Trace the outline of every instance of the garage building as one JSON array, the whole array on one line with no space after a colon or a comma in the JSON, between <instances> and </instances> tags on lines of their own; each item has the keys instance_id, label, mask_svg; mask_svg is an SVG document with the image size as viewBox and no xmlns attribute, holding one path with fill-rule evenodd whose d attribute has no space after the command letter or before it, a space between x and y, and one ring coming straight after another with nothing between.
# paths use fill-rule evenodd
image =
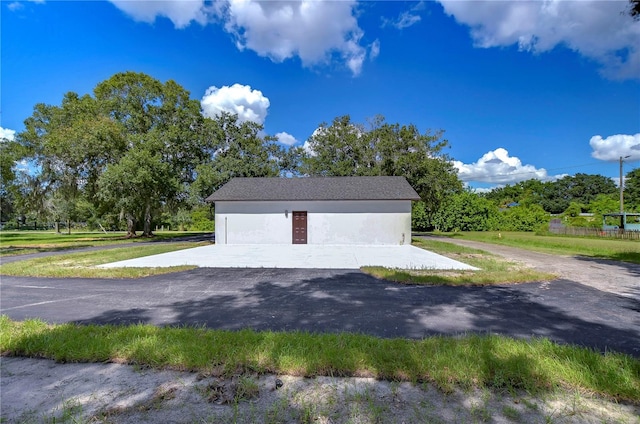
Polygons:
<instances>
[{"instance_id":1,"label":"garage building","mask_svg":"<svg viewBox=\"0 0 640 424\"><path fill-rule=\"evenodd\" d=\"M234 178L205 200L215 203L215 218L216 244L313 244L336 245L392 245L411 244L411 202L421 199L404 177L371 176L365 177L254 178Z\"/></svg>"}]
</instances>

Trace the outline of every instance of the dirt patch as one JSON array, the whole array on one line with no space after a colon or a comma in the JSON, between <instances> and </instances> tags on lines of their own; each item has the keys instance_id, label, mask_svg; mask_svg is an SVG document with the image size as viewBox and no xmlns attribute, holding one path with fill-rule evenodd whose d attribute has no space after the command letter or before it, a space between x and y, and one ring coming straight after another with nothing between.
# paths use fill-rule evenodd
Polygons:
<instances>
[{"instance_id":1,"label":"dirt patch","mask_svg":"<svg viewBox=\"0 0 640 424\"><path fill-rule=\"evenodd\" d=\"M639 423L640 407L610 402L579 393L555 392L536 397L521 393L500 393L487 390L460 390L444 393L430 385L380 381L369 378L343 378L321 377L310 379L288 376L262 376L244 375L226 379L194 373L153 370L118 364L58 364L50 360L2 357L1 362L1 422L32 423L53 422L154 423L158 422L187 423L199 422L278 423L303 422L307 423L452 422L537 423L541 422L580 423L622 422Z\"/></svg>"}]
</instances>

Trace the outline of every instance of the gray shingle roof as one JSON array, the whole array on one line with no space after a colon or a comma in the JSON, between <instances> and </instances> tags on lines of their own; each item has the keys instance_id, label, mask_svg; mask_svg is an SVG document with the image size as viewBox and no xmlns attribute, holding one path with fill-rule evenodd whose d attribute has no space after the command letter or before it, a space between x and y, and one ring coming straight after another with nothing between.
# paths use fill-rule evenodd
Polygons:
<instances>
[{"instance_id":1,"label":"gray shingle roof","mask_svg":"<svg viewBox=\"0 0 640 424\"><path fill-rule=\"evenodd\" d=\"M382 176L368 176L366 177L319 177L297 178L234 178L206 199L207 202L226 201L266 201L307 200L311 201L322 200L419 200L420 198L404 177Z\"/></svg>"}]
</instances>

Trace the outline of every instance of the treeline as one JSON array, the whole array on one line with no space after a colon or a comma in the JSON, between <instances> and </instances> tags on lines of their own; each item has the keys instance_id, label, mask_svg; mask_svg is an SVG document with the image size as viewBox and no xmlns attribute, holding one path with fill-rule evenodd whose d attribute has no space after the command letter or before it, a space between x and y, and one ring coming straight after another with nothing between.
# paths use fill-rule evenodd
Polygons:
<instances>
[{"instance_id":1,"label":"treeline","mask_svg":"<svg viewBox=\"0 0 640 424\"><path fill-rule=\"evenodd\" d=\"M213 229L213 212L203 199L234 177L381 175L404 175L420 194L429 212L434 213L445 198L463 189L449 158L442 150L448 145L441 132L420 133L414 125L389 124L380 116L365 125L352 122L349 116L338 117L330 124L322 123L304 147L285 148L273 137L265 134L261 125L251 122L240 122L237 116L223 113L213 118L203 116L199 101L191 99L189 92L173 81L162 83L145 74L127 72L117 74L97 85L91 95L66 94L59 105L36 104L32 115L25 120L25 130L17 135L14 141L2 140L2 177L0 191L1 220L20 226L46 222L65 223L70 228L72 222L83 222L94 228L126 229L131 237L139 230L150 236L154 228L163 225L202 230Z\"/></svg>"},{"instance_id":2,"label":"treeline","mask_svg":"<svg viewBox=\"0 0 640 424\"><path fill-rule=\"evenodd\" d=\"M578 173L574 176L567 176L554 182L543 182L534 179L480 193L468 191L457 193L447 199L431 220L416 222L422 214L419 209L414 208L414 226L425 229L438 229L442 231L488 231L492 230L513 231L535 231L546 229L551 217L561 218L565 226L601 228L604 214L619 211L619 189L611 179L603 176ZM624 208L626 212L640 212L640 167L626 174L624 193ZM612 218L610 224L617 225L620 221Z\"/></svg>"},{"instance_id":3,"label":"treeline","mask_svg":"<svg viewBox=\"0 0 640 424\"><path fill-rule=\"evenodd\" d=\"M66 94L59 105L37 104L14 141L0 141L0 221L14 227L38 227L38 223L63 223L69 229L75 221L85 223L91 228L124 229L132 237L139 231L148 236L159 226L197 230L214 230L213 209L203 200L233 177L346 176L405 176L423 200L414 204L413 225L417 230L479 230L502 229L534 230L547 221L550 213L566 213L617 210L615 183L606 177L581 174L549 183L532 180L480 194L465 191L446 149L449 145L441 130L421 132L412 124L387 123L381 115L365 123L353 122L348 115L335 118L331 123L322 123L302 147L285 148L258 123L238 121L238 116L224 113L212 118L203 116L199 100L191 99L190 93L174 81L163 83L145 74L128 72L117 74L97 85L91 95ZM640 206L639 175L636 169L627 176L627 203L637 210Z\"/></svg>"}]
</instances>

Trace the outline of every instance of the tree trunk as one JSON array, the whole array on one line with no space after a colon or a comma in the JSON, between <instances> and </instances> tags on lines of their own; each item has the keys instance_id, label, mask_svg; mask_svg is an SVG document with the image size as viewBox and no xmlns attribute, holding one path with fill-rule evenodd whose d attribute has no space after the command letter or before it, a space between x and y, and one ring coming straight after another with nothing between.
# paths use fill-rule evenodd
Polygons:
<instances>
[{"instance_id":1,"label":"tree trunk","mask_svg":"<svg viewBox=\"0 0 640 424\"><path fill-rule=\"evenodd\" d=\"M136 222L135 219L131 213L128 212L124 215L126 215L127 227L127 238L135 237L136 235L135 226Z\"/></svg>"},{"instance_id":2,"label":"tree trunk","mask_svg":"<svg viewBox=\"0 0 640 424\"><path fill-rule=\"evenodd\" d=\"M151 225L152 218L151 213L151 207L150 203L147 203L145 210L143 236L150 237L154 236L153 235Z\"/></svg>"},{"instance_id":3,"label":"tree trunk","mask_svg":"<svg viewBox=\"0 0 640 424\"><path fill-rule=\"evenodd\" d=\"M60 233L59 223L56 219L55 224L55 229L56 233Z\"/></svg>"},{"instance_id":4,"label":"tree trunk","mask_svg":"<svg viewBox=\"0 0 640 424\"><path fill-rule=\"evenodd\" d=\"M67 234L70 235L71 233L71 220L69 219L67 219Z\"/></svg>"}]
</instances>

